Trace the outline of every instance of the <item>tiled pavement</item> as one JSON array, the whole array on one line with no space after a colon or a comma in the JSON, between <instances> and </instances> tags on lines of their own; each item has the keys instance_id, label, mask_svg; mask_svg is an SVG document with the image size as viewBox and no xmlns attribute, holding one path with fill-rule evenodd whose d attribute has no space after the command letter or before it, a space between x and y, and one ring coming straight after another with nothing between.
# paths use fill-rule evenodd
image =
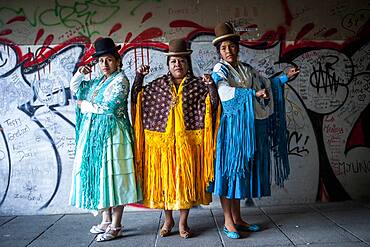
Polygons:
<instances>
[{"instance_id":1,"label":"tiled pavement","mask_svg":"<svg viewBox=\"0 0 370 247\"><path fill-rule=\"evenodd\" d=\"M300 246L350 247L355 246L370 246L370 202L359 202L349 201L337 203L318 203L314 204L256 207L242 207L242 215L248 222L261 224L264 229L260 232L249 234L243 234L241 239L236 240L228 239L222 232L223 223L222 208L204 208L194 209L190 211L189 223L194 235L191 239L181 239L178 235L178 228L175 227L171 236L162 239L158 234L159 228L163 221L163 214L159 211L132 211L125 212L123 221L124 229L123 237L112 241L101 243L94 241L95 236L89 233L89 227L99 222L99 218L88 214L43 215L21 216L0 216L0 246L8 247L27 246L64 246L107 246L173 246L177 247L184 246ZM175 219L178 223L178 214L175 212Z\"/></svg>"}]
</instances>

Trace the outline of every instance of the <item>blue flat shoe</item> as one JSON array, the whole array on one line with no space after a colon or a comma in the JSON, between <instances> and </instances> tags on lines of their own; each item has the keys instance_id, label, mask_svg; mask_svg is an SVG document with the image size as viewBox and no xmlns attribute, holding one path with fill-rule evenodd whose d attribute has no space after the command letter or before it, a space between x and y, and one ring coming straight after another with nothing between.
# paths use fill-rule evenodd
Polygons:
<instances>
[{"instance_id":1,"label":"blue flat shoe","mask_svg":"<svg viewBox=\"0 0 370 247\"><path fill-rule=\"evenodd\" d=\"M240 237L239 233L237 232L232 232L226 229L228 228L224 227L223 230L223 231L226 235L228 238L233 239L239 239Z\"/></svg>"},{"instance_id":2,"label":"blue flat shoe","mask_svg":"<svg viewBox=\"0 0 370 247\"><path fill-rule=\"evenodd\" d=\"M257 232L261 230L261 229L260 225L256 224L253 224L248 226L244 226L235 224L236 229L239 231Z\"/></svg>"}]
</instances>

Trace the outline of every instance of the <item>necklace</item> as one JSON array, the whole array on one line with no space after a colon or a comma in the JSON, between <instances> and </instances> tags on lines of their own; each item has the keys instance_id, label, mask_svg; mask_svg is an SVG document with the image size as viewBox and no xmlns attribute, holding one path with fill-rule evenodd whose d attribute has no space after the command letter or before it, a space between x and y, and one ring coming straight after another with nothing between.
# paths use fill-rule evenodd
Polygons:
<instances>
[{"instance_id":1,"label":"necklace","mask_svg":"<svg viewBox=\"0 0 370 247\"><path fill-rule=\"evenodd\" d=\"M172 78L171 83L171 92L172 96L171 101L171 107L176 107L178 105L179 101L179 91L180 85L184 83L184 82L187 78L188 77L184 77L184 78L178 85L175 81L175 84Z\"/></svg>"}]
</instances>

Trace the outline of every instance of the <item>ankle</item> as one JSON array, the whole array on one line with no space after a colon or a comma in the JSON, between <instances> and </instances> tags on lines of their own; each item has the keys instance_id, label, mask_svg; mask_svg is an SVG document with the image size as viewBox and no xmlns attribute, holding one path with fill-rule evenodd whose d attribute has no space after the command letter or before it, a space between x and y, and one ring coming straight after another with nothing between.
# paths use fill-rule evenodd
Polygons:
<instances>
[{"instance_id":1,"label":"ankle","mask_svg":"<svg viewBox=\"0 0 370 247\"><path fill-rule=\"evenodd\" d=\"M233 222L237 225L248 226L249 224L245 221L243 219L240 219L236 220Z\"/></svg>"},{"instance_id":2,"label":"ankle","mask_svg":"<svg viewBox=\"0 0 370 247\"><path fill-rule=\"evenodd\" d=\"M225 227L228 231L233 232L237 232L237 230L235 226L233 225L225 225Z\"/></svg>"},{"instance_id":3,"label":"ankle","mask_svg":"<svg viewBox=\"0 0 370 247\"><path fill-rule=\"evenodd\" d=\"M121 229L122 227L122 226L120 223L119 225L117 224L118 225L110 224L110 226L113 230L113 228L117 228Z\"/></svg>"},{"instance_id":4,"label":"ankle","mask_svg":"<svg viewBox=\"0 0 370 247\"><path fill-rule=\"evenodd\" d=\"M187 223L181 224L183 223L179 223L179 228L180 230L187 229L189 228Z\"/></svg>"},{"instance_id":5,"label":"ankle","mask_svg":"<svg viewBox=\"0 0 370 247\"><path fill-rule=\"evenodd\" d=\"M164 223L164 225L169 225L170 226L175 224L174 220L172 219L166 219Z\"/></svg>"},{"instance_id":6,"label":"ankle","mask_svg":"<svg viewBox=\"0 0 370 247\"><path fill-rule=\"evenodd\" d=\"M111 231L118 232L122 229L122 226L121 225L117 226L109 225L107 229L107 231Z\"/></svg>"}]
</instances>

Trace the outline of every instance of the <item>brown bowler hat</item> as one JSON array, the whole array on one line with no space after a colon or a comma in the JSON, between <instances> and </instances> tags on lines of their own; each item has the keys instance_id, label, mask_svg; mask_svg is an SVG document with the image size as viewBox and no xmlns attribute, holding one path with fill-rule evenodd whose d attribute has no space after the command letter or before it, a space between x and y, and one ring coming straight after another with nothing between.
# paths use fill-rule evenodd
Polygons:
<instances>
[{"instance_id":1,"label":"brown bowler hat","mask_svg":"<svg viewBox=\"0 0 370 247\"><path fill-rule=\"evenodd\" d=\"M224 22L216 25L215 30L214 28L216 37L212 42L212 44L215 46L222 41L230 39L239 41L240 39L240 35L235 33L235 31L233 25L229 22Z\"/></svg>"},{"instance_id":2,"label":"brown bowler hat","mask_svg":"<svg viewBox=\"0 0 370 247\"><path fill-rule=\"evenodd\" d=\"M192 52L192 50L188 49L187 42L183 39L174 39L169 41L169 51L164 55L171 56L181 56L190 55Z\"/></svg>"}]
</instances>

